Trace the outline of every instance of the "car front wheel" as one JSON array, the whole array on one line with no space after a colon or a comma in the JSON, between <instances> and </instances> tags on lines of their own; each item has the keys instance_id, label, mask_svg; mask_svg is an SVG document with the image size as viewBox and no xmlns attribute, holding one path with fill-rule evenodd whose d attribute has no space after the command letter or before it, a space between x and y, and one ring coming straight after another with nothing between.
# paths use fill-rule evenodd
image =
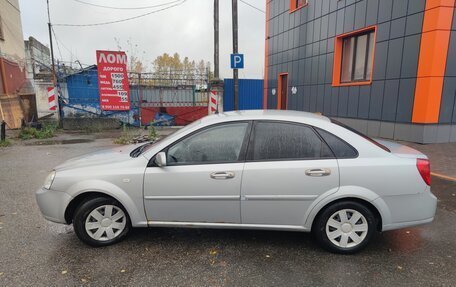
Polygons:
<instances>
[{"instance_id":1,"label":"car front wheel","mask_svg":"<svg viewBox=\"0 0 456 287\"><path fill-rule=\"evenodd\" d=\"M314 236L321 245L332 252L346 254L351 254L359 251L366 246L376 231L376 224L377 220L371 210L362 204L354 201L342 201L334 204L326 208L318 217L313 229Z\"/></svg>"},{"instance_id":2,"label":"car front wheel","mask_svg":"<svg viewBox=\"0 0 456 287\"><path fill-rule=\"evenodd\" d=\"M82 203L77 209L74 216L73 223L74 229L76 234L80 240L89 245L97 247L110 245L121 241L129 232L131 228L130 220L128 214L120 204L116 200L102 197L90 199Z\"/></svg>"}]
</instances>

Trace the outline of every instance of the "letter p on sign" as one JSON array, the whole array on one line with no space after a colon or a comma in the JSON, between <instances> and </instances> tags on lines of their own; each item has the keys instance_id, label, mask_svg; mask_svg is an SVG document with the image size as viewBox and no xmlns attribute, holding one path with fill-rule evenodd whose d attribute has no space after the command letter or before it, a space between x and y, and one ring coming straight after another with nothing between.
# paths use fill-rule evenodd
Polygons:
<instances>
[{"instance_id":1,"label":"letter p on sign","mask_svg":"<svg viewBox=\"0 0 456 287\"><path fill-rule=\"evenodd\" d=\"M231 68L234 69L243 69L244 67L244 55L242 54L231 54Z\"/></svg>"}]
</instances>

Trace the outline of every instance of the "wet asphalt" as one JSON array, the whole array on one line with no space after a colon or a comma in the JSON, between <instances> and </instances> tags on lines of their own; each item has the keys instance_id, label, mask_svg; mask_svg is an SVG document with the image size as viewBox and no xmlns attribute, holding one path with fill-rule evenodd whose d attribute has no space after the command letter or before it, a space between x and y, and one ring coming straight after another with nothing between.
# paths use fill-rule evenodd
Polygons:
<instances>
[{"instance_id":1,"label":"wet asphalt","mask_svg":"<svg viewBox=\"0 0 456 287\"><path fill-rule=\"evenodd\" d=\"M0 286L77 286L81 285L100 286L114 285L167 286L456 286L456 183L432 178L432 191L439 199L437 215L432 224L379 234L364 251L355 255L347 256L331 254L319 248L309 234L293 232L159 228L134 230L126 240L116 245L103 248L90 248L77 239L71 227L48 222L42 218L35 201L34 192L42 183L48 172L56 165L69 158L113 145L109 139L102 139L90 143L41 146L15 146L0 150Z\"/></svg>"}]
</instances>

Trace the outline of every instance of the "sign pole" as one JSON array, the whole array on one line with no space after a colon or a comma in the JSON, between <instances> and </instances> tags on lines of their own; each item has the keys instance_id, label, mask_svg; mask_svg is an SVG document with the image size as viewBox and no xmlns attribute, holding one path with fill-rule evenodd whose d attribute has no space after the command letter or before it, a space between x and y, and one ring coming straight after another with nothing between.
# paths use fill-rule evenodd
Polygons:
<instances>
[{"instance_id":1,"label":"sign pole","mask_svg":"<svg viewBox=\"0 0 456 287\"><path fill-rule=\"evenodd\" d=\"M232 17L233 49L233 54L238 54L238 17L237 0L232 0ZM238 100L238 69L236 68L234 69L233 70L233 74L234 106L234 110L238 110L239 109Z\"/></svg>"}]
</instances>

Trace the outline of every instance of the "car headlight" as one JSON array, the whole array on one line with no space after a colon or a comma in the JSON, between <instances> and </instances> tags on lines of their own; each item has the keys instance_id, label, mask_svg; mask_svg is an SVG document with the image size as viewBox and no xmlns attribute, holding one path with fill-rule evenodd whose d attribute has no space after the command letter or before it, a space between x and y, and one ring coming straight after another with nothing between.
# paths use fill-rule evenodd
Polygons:
<instances>
[{"instance_id":1,"label":"car headlight","mask_svg":"<svg viewBox=\"0 0 456 287\"><path fill-rule=\"evenodd\" d=\"M44 186L42 186L46 189L50 189L53 182L55 178L56 172L54 171L52 171L47 177L44 183Z\"/></svg>"}]
</instances>

